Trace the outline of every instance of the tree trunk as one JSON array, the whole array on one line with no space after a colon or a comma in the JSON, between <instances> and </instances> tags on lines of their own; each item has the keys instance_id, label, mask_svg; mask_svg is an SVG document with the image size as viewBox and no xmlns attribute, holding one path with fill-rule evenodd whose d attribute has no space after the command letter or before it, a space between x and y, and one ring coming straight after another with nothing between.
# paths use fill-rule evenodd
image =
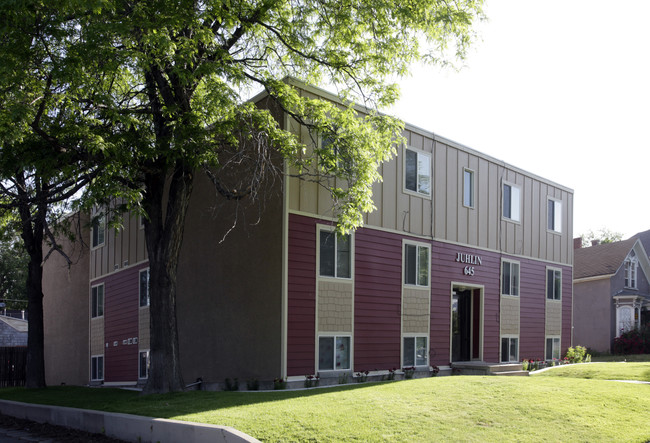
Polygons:
<instances>
[{"instance_id":1,"label":"tree trunk","mask_svg":"<svg viewBox=\"0 0 650 443\"><path fill-rule=\"evenodd\" d=\"M28 341L26 375L26 388L46 388L45 375L44 342L43 303L42 280L42 245L35 246L38 251L30 252L30 258L27 285L28 307Z\"/></svg>"},{"instance_id":2,"label":"tree trunk","mask_svg":"<svg viewBox=\"0 0 650 443\"><path fill-rule=\"evenodd\" d=\"M178 264L184 229L185 218L193 186L193 172L179 160L176 165L171 179L166 183L164 173L146 175L143 204L148 216L145 222L145 231L150 269L150 371L144 393L163 393L183 390L184 386L180 364L180 360L176 308L176 281ZM169 189L164 207L164 188L168 183Z\"/></svg>"}]
</instances>

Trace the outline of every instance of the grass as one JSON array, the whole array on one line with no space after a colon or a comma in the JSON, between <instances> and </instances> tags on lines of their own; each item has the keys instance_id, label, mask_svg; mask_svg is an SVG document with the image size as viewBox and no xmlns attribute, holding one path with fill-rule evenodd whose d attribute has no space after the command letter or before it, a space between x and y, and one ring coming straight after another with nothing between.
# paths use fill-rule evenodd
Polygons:
<instances>
[{"instance_id":1,"label":"grass","mask_svg":"<svg viewBox=\"0 0 650 443\"><path fill-rule=\"evenodd\" d=\"M650 354L642 354L620 355L603 354L596 356L592 356L592 362L620 362L624 361L631 362L650 362Z\"/></svg>"},{"instance_id":2,"label":"grass","mask_svg":"<svg viewBox=\"0 0 650 443\"><path fill-rule=\"evenodd\" d=\"M1 399L93 409L232 426L263 441L509 441L539 439L559 441L621 441L644 442L650 439L647 419L650 408L650 385L637 385L601 380L591 374L576 372L566 375L561 372L571 368L594 367L604 374L619 374L635 377L645 377L650 366L615 363L567 366L530 377L441 377L393 382L359 384L303 391L243 392L189 392L177 394L143 396L131 391L69 387L56 387L36 391L14 388L0 390Z\"/></svg>"},{"instance_id":3,"label":"grass","mask_svg":"<svg viewBox=\"0 0 650 443\"><path fill-rule=\"evenodd\" d=\"M534 377L562 377L588 379L607 380L633 380L650 382L650 363L636 362L618 362L614 363L599 362L587 364L560 366L541 372L534 374Z\"/></svg>"}]
</instances>

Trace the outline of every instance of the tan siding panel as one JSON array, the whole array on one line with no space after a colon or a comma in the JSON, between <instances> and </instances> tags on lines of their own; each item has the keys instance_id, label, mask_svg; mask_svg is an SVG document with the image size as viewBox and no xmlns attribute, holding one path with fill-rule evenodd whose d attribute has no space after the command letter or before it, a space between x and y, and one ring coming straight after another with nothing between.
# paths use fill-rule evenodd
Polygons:
<instances>
[{"instance_id":1,"label":"tan siding panel","mask_svg":"<svg viewBox=\"0 0 650 443\"><path fill-rule=\"evenodd\" d=\"M434 236L438 238L446 238L446 208L447 176L446 166L447 148L443 143L435 142L434 170L434 178L435 182L434 191Z\"/></svg>"},{"instance_id":2,"label":"tan siding panel","mask_svg":"<svg viewBox=\"0 0 650 443\"><path fill-rule=\"evenodd\" d=\"M398 170L401 163L402 146L398 150L400 156L383 165L383 178L384 182L382 196L382 227L389 229L396 229L397 207L396 208L397 196L402 194L402 184L398 177Z\"/></svg>"}]
</instances>

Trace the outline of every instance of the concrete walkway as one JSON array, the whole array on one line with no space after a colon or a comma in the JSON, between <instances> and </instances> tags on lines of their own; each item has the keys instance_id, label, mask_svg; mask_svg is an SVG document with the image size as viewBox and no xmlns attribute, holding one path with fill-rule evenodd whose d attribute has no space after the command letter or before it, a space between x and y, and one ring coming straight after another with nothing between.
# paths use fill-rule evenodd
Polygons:
<instances>
[{"instance_id":1,"label":"concrete walkway","mask_svg":"<svg viewBox=\"0 0 650 443\"><path fill-rule=\"evenodd\" d=\"M0 443L19 443L32 442L43 443L55 443L55 441L49 438L42 438L35 435L27 431L22 430L8 429L0 427Z\"/></svg>"},{"instance_id":2,"label":"concrete walkway","mask_svg":"<svg viewBox=\"0 0 650 443\"><path fill-rule=\"evenodd\" d=\"M148 442L225 443L259 442L259 441L231 427L187 422L99 411L15 402L6 400L0 400L0 414L33 421L39 423L47 423L104 435L129 442ZM17 433L14 437L10 429L6 438L19 438ZM10 442L33 441L39 442L43 440L19 440L6 440Z\"/></svg>"}]
</instances>

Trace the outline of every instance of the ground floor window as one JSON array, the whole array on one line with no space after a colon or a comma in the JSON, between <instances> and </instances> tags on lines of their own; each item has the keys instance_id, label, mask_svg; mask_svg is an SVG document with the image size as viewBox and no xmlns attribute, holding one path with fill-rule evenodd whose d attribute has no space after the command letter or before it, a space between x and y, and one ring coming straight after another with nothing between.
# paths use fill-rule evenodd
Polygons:
<instances>
[{"instance_id":1,"label":"ground floor window","mask_svg":"<svg viewBox=\"0 0 650 443\"><path fill-rule=\"evenodd\" d=\"M505 336L501 338L501 362L519 362L518 353L518 336Z\"/></svg>"},{"instance_id":2,"label":"ground floor window","mask_svg":"<svg viewBox=\"0 0 650 443\"><path fill-rule=\"evenodd\" d=\"M103 355L99 356L91 356L91 380L96 381L100 381L104 379L104 356Z\"/></svg>"},{"instance_id":3,"label":"ground floor window","mask_svg":"<svg viewBox=\"0 0 650 443\"><path fill-rule=\"evenodd\" d=\"M422 366L426 366L428 363L428 348L427 343L429 339L425 336L412 336L403 338L403 367Z\"/></svg>"},{"instance_id":4,"label":"ground floor window","mask_svg":"<svg viewBox=\"0 0 650 443\"><path fill-rule=\"evenodd\" d=\"M546 337L546 350L545 359L547 360L560 359L560 345L561 347L560 337Z\"/></svg>"},{"instance_id":5,"label":"ground floor window","mask_svg":"<svg viewBox=\"0 0 650 443\"><path fill-rule=\"evenodd\" d=\"M319 336L319 347L318 351L319 357L319 370L346 370L350 369L350 350L351 336L338 336Z\"/></svg>"},{"instance_id":6,"label":"ground floor window","mask_svg":"<svg viewBox=\"0 0 650 443\"><path fill-rule=\"evenodd\" d=\"M150 363L149 354L149 350L140 351L139 356L139 378L144 379L148 378L149 369Z\"/></svg>"}]
</instances>

